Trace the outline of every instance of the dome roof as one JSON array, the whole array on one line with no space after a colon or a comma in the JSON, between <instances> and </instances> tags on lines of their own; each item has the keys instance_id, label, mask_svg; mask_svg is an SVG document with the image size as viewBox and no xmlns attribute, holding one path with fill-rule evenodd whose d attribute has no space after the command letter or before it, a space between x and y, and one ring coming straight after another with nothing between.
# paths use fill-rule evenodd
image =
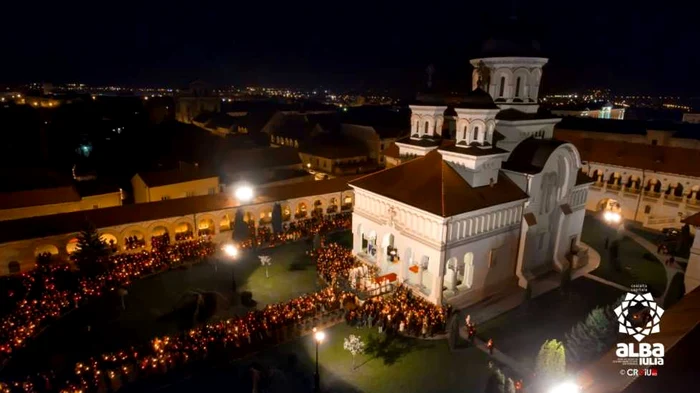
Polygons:
<instances>
[{"instance_id":1,"label":"dome roof","mask_svg":"<svg viewBox=\"0 0 700 393\"><path fill-rule=\"evenodd\" d=\"M568 142L554 139L538 139L531 137L520 142L511 153L507 161L503 164L503 168L521 173L536 174L541 172L550 156L558 147Z\"/></svg>"},{"instance_id":2,"label":"dome roof","mask_svg":"<svg viewBox=\"0 0 700 393\"><path fill-rule=\"evenodd\" d=\"M539 42L532 37L532 28L515 18L511 18L505 23L494 26L494 32L489 39L486 40L482 47L481 53L481 57L543 57Z\"/></svg>"},{"instance_id":3,"label":"dome roof","mask_svg":"<svg viewBox=\"0 0 700 393\"><path fill-rule=\"evenodd\" d=\"M458 108L481 109L500 109L494 102L491 96L485 91L478 87L470 92L462 98L461 103L456 106Z\"/></svg>"}]
</instances>

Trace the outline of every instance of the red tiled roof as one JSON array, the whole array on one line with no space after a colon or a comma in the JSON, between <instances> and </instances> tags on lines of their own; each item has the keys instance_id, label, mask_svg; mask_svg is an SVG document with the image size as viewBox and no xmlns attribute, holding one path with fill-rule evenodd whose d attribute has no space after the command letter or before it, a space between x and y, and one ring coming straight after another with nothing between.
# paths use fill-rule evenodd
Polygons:
<instances>
[{"instance_id":1,"label":"red tiled roof","mask_svg":"<svg viewBox=\"0 0 700 393\"><path fill-rule=\"evenodd\" d=\"M24 190L9 192L4 192L0 193L0 210L27 207L80 201L81 197L77 191L73 186L63 186L61 187L49 188L30 190Z\"/></svg>"},{"instance_id":2,"label":"red tiled roof","mask_svg":"<svg viewBox=\"0 0 700 393\"><path fill-rule=\"evenodd\" d=\"M216 175L198 168L188 169L175 169L160 171L155 171L141 172L137 173L148 187L157 187L167 185L187 182L191 181L217 177Z\"/></svg>"},{"instance_id":3,"label":"red tiled roof","mask_svg":"<svg viewBox=\"0 0 700 393\"><path fill-rule=\"evenodd\" d=\"M183 216L237 207L245 205L226 194L216 194L183 198L147 203L142 203L90 210L5 221L0 221L0 243L77 232L84 228L86 221L90 222L98 228L103 228L131 223ZM352 176L320 181L309 181L275 186L263 187L257 190L255 199L247 205L286 200L296 198L349 190L348 182L358 177Z\"/></svg>"},{"instance_id":4,"label":"red tiled roof","mask_svg":"<svg viewBox=\"0 0 700 393\"><path fill-rule=\"evenodd\" d=\"M579 138L568 135L565 139L576 146L581 156L582 161L587 161L646 170L697 177L700 177L700 166L696 163L700 161L700 150L677 147L627 143L623 141L617 141L588 138Z\"/></svg>"},{"instance_id":5,"label":"red tiled roof","mask_svg":"<svg viewBox=\"0 0 700 393\"><path fill-rule=\"evenodd\" d=\"M452 167L442 160L441 154L436 151L432 151L425 155L397 166L351 181L350 185L370 191L443 217L448 217L475 210L528 198L527 194L523 191L505 175L499 174L498 180L493 186L471 187Z\"/></svg>"}]
</instances>

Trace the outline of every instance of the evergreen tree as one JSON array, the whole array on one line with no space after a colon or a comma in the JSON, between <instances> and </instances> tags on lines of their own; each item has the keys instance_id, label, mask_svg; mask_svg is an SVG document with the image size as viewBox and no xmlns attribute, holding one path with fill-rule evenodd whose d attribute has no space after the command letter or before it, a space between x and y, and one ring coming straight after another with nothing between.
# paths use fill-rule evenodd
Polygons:
<instances>
[{"instance_id":1,"label":"evergreen tree","mask_svg":"<svg viewBox=\"0 0 700 393\"><path fill-rule=\"evenodd\" d=\"M551 340L546 340L542 346L536 358L536 375L541 382L545 384L562 379L565 375L566 371L566 359L564 345L559 341L553 339Z\"/></svg>"},{"instance_id":2,"label":"evergreen tree","mask_svg":"<svg viewBox=\"0 0 700 393\"><path fill-rule=\"evenodd\" d=\"M271 223L272 227L274 233L281 233L283 229L282 228L282 211L281 206L279 203L275 203L273 207L271 219Z\"/></svg>"},{"instance_id":3,"label":"evergreen tree","mask_svg":"<svg viewBox=\"0 0 700 393\"><path fill-rule=\"evenodd\" d=\"M94 276L106 272L107 268L105 261L105 257L109 256L110 250L106 243L101 239L94 225L88 222L84 229L79 233L77 247L75 251L71 256L72 260L76 263L82 274L89 276Z\"/></svg>"},{"instance_id":4,"label":"evergreen tree","mask_svg":"<svg viewBox=\"0 0 700 393\"><path fill-rule=\"evenodd\" d=\"M585 320L576 324L569 333L565 334L566 349L570 359L579 364L592 360L606 351L612 346L617 338L617 322L613 311L613 307L608 306L604 308L598 306L588 314Z\"/></svg>"},{"instance_id":5,"label":"evergreen tree","mask_svg":"<svg viewBox=\"0 0 700 393\"><path fill-rule=\"evenodd\" d=\"M487 381L485 393L505 393L505 377L501 370L496 367L492 372Z\"/></svg>"},{"instance_id":6,"label":"evergreen tree","mask_svg":"<svg viewBox=\"0 0 700 393\"><path fill-rule=\"evenodd\" d=\"M238 242L246 240L250 237L250 232L247 224L244 220L244 217L242 209L238 209L236 212L234 222L233 240Z\"/></svg>"}]
</instances>

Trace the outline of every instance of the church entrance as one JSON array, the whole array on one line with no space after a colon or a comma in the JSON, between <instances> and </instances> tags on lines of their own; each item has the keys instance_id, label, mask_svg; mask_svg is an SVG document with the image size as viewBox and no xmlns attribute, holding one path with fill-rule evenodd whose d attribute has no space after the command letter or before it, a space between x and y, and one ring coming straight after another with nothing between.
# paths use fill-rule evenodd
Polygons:
<instances>
[{"instance_id":1,"label":"church entrance","mask_svg":"<svg viewBox=\"0 0 700 393\"><path fill-rule=\"evenodd\" d=\"M377 252L376 236L377 237L376 231L372 230L368 234L362 233L362 251L368 258L372 260L376 260Z\"/></svg>"}]
</instances>

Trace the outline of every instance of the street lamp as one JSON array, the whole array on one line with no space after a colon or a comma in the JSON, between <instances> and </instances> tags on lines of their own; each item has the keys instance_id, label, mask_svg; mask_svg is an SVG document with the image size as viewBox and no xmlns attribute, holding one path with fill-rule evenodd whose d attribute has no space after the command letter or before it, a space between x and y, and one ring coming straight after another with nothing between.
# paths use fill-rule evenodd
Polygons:
<instances>
[{"instance_id":1,"label":"street lamp","mask_svg":"<svg viewBox=\"0 0 700 393\"><path fill-rule=\"evenodd\" d=\"M319 364L318 357L319 345L325 338L325 333L322 331L318 331L315 327L313 328L314 334L314 339L316 343L316 366L314 378L315 382L315 388L314 393L320 393L320 383Z\"/></svg>"},{"instance_id":2,"label":"street lamp","mask_svg":"<svg viewBox=\"0 0 700 393\"><path fill-rule=\"evenodd\" d=\"M564 382L559 384L558 384L551 388L548 393L579 393L580 391L580 387L576 384L572 382Z\"/></svg>"},{"instance_id":3,"label":"street lamp","mask_svg":"<svg viewBox=\"0 0 700 393\"><path fill-rule=\"evenodd\" d=\"M238 249L235 245L231 244L227 244L222 247L224 252L233 262L239 253ZM237 290L235 279L235 272L232 265L231 276L232 288L234 299L235 299L236 290Z\"/></svg>"},{"instance_id":4,"label":"street lamp","mask_svg":"<svg viewBox=\"0 0 700 393\"><path fill-rule=\"evenodd\" d=\"M604 218L607 223L611 224L615 224L620 222L621 220L621 215L618 213L611 211L606 211L604 214Z\"/></svg>"},{"instance_id":5,"label":"street lamp","mask_svg":"<svg viewBox=\"0 0 700 393\"><path fill-rule=\"evenodd\" d=\"M248 202L252 200L254 195L254 193L252 187L247 185L241 185L236 188L236 189L234 193L236 198L242 202Z\"/></svg>"}]
</instances>

